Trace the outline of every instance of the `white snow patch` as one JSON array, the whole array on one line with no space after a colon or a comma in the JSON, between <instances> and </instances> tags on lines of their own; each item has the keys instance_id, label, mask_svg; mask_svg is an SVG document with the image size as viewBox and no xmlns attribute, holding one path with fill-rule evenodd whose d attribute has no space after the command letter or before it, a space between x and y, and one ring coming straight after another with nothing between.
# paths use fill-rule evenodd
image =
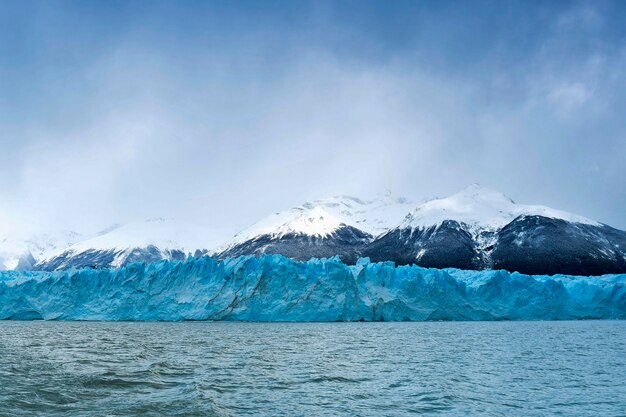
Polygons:
<instances>
[{"instance_id":1,"label":"white snow patch","mask_svg":"<svg viewBox=\"0 0 626 417\"><path fill-rule=\"evenodd\" d=\"M599 226L600 224L584 217L543 206L517 204L502 193L473 184L460 192L446 198L431 200L419 206L404 219L399 228L424 228L434 226L440 226L444 220L453 220L469 226L470 233L477 235L484 231L497 231L519 216L526 215L536 215L550 218L561 219L565 221Z\"/></svg>"},{"instance_id":2,"label":"white snow patch","mask_svg":"<svg viewBox=\"0 0 626 417\"><path fill-rule=\"evenodd\" d=\"M49 259L68 251L78 254L90 250L111 250L124 252L137 248L146 248L152 245L162 251L169 250L180 250L191 255L197 250L209 250L217 246L221 243L214 234L195 225L171 219L157 218L140 222L136 222L110 228L106 231L91 238L58 250L45 258ZM125 258L126 254L119 254L115 261L121 263Z\"/></svg>"},{"instance_id":3,"label":"white snow patch","mask_svg":"<svg viewBox=\"0 0 626 417\"><path fill-rule=\"evenodd\" d=\"M305 203L300 206L267 217L237 234L231 245L241 243L263 235L269 235L275 238L279 238L288 234L302 234L312 236L326 237L332 234L342 225L351 226L374 236L384 233L399 222L411 208L411 203L404 198L396 198L388 193L373 200L362 200L358 198L347 196L337 196Z\"/></svg>"}]
</instances>

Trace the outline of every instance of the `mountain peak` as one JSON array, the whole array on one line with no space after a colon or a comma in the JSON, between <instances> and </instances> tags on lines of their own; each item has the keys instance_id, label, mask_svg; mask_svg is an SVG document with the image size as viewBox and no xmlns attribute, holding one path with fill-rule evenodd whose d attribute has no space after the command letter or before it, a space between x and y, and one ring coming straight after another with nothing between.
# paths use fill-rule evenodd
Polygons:
<instances>
[{"instance_id":1,"label":"mountain peak","mask_svg":"<svg viewBox=\"0 0 626 417\"><path fill-rule=\"evenodd\" d=\"M406 199L386 194L371 200L366 200L346 195L339 195L328 198L320 199L305 203L286 211L269 216L237 234L232 244L238 244L265 234L277 237L292 233L323 237L333 233L342 225L351 226L371 235L376 236L382 234L402 220L411 207Z\"/></svg>"},{"instance_id":2,"label":"mountain peak","mask_svg":"<svg viewBox=\"0 0 626 417\"><path fill-rule=\"evenodd\" d=\"M450 197L459 200L468 200L478 202L506 204L516 204L513 200L504 194L498 191L485 187L484 187L477 183L473 183Z\"/></svg>"},{"instance_id":3,"label":"mountain peak","mask_svg":"<svg viewBox=\"0 0 626 417\"><path fill-rule=\"evenodd\" d=\"M449 197L431 200L419 206L405 218L400 228L411 228L436 226L446 220L452 220L482 229L495 230L501 228L519 216L526 215L533 215L561 219L572 222L598 225L597 223L584 217L543 206L517 204L510 198L502 193L474 183Z\"/></svg>"},{"instance_id":4,"label":"mountain peak","mask_svg":"<svg viewBox=\"0 0 626 417\"><path fill-rule=\"evenodd\" d=\"M158 218L152 218L142 221L132 222L108 228L103 232L65 248L62 248L52 255L57 255L67 250L77 253L92 249L103 250L121 250L147 247L151 245L161 248L172 249L179 249L187 251L209 247L214 243L206 238L211 235L204 230L199 230L196 225L174 219Z\"/></svg>"}]
</instances>

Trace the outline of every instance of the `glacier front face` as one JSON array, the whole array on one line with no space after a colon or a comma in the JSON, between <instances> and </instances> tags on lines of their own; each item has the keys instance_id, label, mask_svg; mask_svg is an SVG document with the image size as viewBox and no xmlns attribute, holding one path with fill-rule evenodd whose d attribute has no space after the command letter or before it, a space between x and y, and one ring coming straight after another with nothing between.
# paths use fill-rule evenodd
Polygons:
<instances>
[{"instance_id":1,"label":"glacier front face","mask_svg":"<svg viewBox=\"0 0 626 417\"><path fill-rule=\"evenodd\" d=\"M261 257L243 257L218 261L208 257L181 262L165 261L148 264L134 264L120 269L76 270L53 272L19 272L9 271L0 273L0 319L117 320L209 320L288 321L475 320L626 319L626 274L596 277L554 276L532 276L502 271L473 271L428 269L416 266L396 266L391 262L371 263L365 258L350 267L336 258L297 262L278 255L266 255Z\"/></svg>"}]
</instances>

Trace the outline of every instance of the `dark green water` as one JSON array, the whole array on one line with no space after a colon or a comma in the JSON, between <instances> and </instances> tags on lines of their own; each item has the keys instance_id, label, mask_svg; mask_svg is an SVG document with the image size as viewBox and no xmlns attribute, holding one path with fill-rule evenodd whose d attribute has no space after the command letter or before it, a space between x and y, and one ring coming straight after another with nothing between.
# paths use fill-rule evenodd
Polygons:
<instances>
[{"instance_id":1,"label":"dark green water","mask_svg":"<svg viewBox=\"0 0 626 417\"><path fill-rule=\"evenodd\" d=\"M626 416L626 321L583 321L575 322L310 323L126 323L68 322L0 322L0 416L318 416L501 415Z\"/></svg>"}]
</instances>

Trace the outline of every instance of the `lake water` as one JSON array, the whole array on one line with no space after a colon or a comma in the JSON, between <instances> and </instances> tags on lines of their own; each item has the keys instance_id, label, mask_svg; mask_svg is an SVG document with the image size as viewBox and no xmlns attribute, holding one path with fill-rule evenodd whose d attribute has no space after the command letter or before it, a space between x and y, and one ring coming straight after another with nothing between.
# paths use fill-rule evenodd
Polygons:
<instances>
[{"instance_id":1,"label":"lake water","mask_svg":"<svg viewBox=\"0 0 626 417\"><path fill-rule=\"evenodd\" d=\"M626 321L585 321L577 322L448 322L420 323L144 323L52 322L0 322L0 416L399 416L420 414L443 415L505 415L624 416L626 412Z\"/></svg>"}]
</instances>

